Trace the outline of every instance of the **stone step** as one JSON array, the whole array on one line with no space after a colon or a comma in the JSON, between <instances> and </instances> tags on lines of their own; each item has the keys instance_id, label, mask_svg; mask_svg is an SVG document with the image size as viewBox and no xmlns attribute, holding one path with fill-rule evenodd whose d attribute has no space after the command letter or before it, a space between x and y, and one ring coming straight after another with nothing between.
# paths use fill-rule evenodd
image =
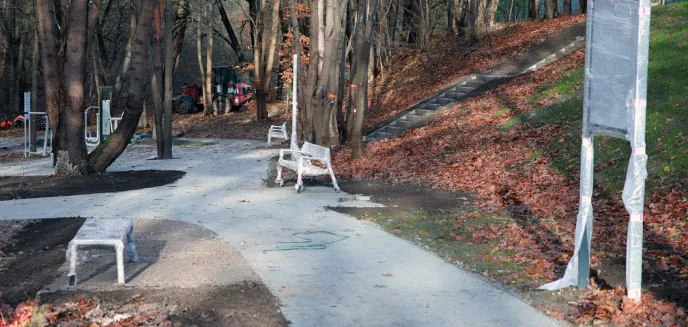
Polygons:
<instances>
[{"instance_id":1,"label":"stone step","mask_svg":"<svg viewBox=\"0 0 688 327\"><path fill-rule=\"evenodd\" d=\"M476 88L471 87L459 86L454 89L455 92L466 93L468 93L474 90Z\"/></svg>"},{"instance_id":2,"label":"stone step","mask_svg":"<svg viewBox=\"0 0 688 327\"><path fill-rule=\"evenodd\" d=\"M446 95L446 97L454 99L460 99L464 97L465 97L466 94L462 92L447 92Z\"/></svg>"},{"instance_id":3,"label":"stone step","mask_svg":"<svg viewBox=\"0 0 688 327\"><path fill-rule=\"evenodd\" d=\"M386 132L395 135L399 134L405 130L405 129L400 127L394 126L388 126L390 125L386 126L384 132Z\"/></svg>"},{"instance_id":4,"label":"stone step","mask_svg":"<svg viewBox=\"0 0 688 327\"><path fill-rule=\"evenodd\" d=\"M374 135L375 140L376 139L381 139L393 137L393 135L389 133L380 131L376 132Z\"/></svg>"},{"instance_id":5,"label":"stone step","mask_svg":"<svg viewBox=\"0 0 688 327\"><path fill-rule=\"evenodd\" d=\"M424 121L425 119L424 117L414 114L408 114L403 117L404 118L408 121L415 124L416 123Z\"/></svg>"},{"instance_id":6,"label":"stone step","mask_svg":"<svg viewBox=\"0 0 688 327\"><path fill-rule=\"evenodd\" d=\"M423 109L419 109L421 108L417 109L416 109L411 112L412 114L420 116L425 116L429 115L433 113L433 110Z\"/></svg>"},{"instance_id":7,"label":"stone step","mask_svg":"<svg viewBox=\"0 0 688 327\"><path fill-rule=\"evenodd\" d=\"M546 58L543 61L544 65L547 65L559 59L555 56L550 56Z\"/></svg>"},{"instance_id":8,"label":"stone step","mask_svg":"<svg viewBox=\"0 0 688 327\"><path fill-rule=\"evenodd\" d=\"M401 128L407 129L414 125L414 123L409 120L405 119L399 119L395 121L396 126L400 127Z\"/></svg>"},{"instance_id":9,"label":"stone step","mask_svg":"<svg viewBox=\"0 0 688 327\"><path fill-rule=\"evenodd\" d=\"M483 82L487 82L493 80L497 78L496 76L486 75L479 75L475 78Z\"/></svg>"},{"instance_id":10,"label":"stone step","mask_svg":"<svg viewBox=\"0 0 688 327\"><path fill-rule=\"evenodd\" d=\"M467 82L462 86L476 88L480 87L483 83L484 82L472 80Z\"/></svg>"},{"instance_id":11,"label":"stone step","mask_svg":"<svg viewBox=\"0 0 688 327\"><path fill-rule=\"evenodd\" d=\"M434 99L434 102L439 104L441 105L445 105L449 104L453 102L453 100L448 98L441 97L439 98Z\"/></svg>"},{"instance_id":12,"label":"stone step","mask_svg":"<svg viewBox=\"0 0 688 327\"><path fill-rule=\"evenodd\" d=\"M440 104L434 103L424 103L418 108L420 109L424 109L435 110L439 108L440 106Z\"/></svg>"}]
</instances>

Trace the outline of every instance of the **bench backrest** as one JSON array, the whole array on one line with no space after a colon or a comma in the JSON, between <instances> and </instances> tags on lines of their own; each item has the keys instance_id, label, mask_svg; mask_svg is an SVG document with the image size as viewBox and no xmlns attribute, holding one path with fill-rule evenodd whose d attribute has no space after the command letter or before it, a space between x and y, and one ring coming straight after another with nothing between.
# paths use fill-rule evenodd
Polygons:
<instances>
[{"instance_id":1,"label":"bench backrest","mask_svg":"<svg viewBox=\"0 0 688 327\"><path fill-rule=\"evenodd\" d=\"M307 142L305 142L302 147L301 152L309 156L313 157L326 159L328 162L330 159L330 149L326 147L324 147Z\"/></svg>"}]
</instances>

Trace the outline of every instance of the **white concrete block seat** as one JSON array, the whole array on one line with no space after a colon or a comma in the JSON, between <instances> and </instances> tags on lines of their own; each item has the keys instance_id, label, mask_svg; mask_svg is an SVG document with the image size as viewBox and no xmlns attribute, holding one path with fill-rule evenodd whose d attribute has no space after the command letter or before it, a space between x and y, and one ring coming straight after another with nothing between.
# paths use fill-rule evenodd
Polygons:
<instances>
[{"instance_id":1,"label":"white concrete block seat","mask_svg":"<svg viewBox=\"0 0 688 327\"><path fill-rule=\"evenodd\" d=\"M282 178L282 169L285 168L297 172L297 183L295 187L298 193L302 192L304 188L302 180L303 176L309 176L330 175L335 192L340 192L331 164L331 156L329 148L320 146L307 142L306 141L300 150L295 150L281 149L277 169L278 174L275 182L282 187L285 181Z\"/></svg>"},{"instance_id":2,"label":"white concrete block seat","mask_svg":"<svg viewBox=\"0 0 688 327\"><path fill-rule=\"evenodd\" d=\"M131 219L123 219L119 218L115 219L105 218L89 218L85 222L76 235L70 242L66 253L67 259L70 263L69 275L69 286L76 286L76 268L79 248L95 246L114 247L118 276L118 284L125 284L124 263L124 250L126 246L129 262L134 262L138 261L133 235L133 223Z\"/></svg>"},{"instance_id":3,"label":"white concrete block seat","mask_svg":"<svg viewBox=\"0 0 688 327\"><path fill-rule=\"evenodd\" d=\"M271 126L268 133L268 146L272 145L271 144L271 139L274 138L279 138L287 140L289 139L289 135L288 137L286 122L281 125L271 125Z\"/></svg>"}]
</instances>

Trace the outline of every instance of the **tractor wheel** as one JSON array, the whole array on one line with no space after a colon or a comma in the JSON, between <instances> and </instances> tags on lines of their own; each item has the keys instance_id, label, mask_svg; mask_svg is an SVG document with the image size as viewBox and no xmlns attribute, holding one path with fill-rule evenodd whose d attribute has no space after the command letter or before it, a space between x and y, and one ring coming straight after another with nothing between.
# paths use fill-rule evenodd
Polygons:
<instances>
[{"instance_id":1,"label":"tractor wheel","mask_svg":"<svg viewBox=\"0 0 688 327\"><path fill-rule=\"evenodd\" d=\"M187 95L185 95L178 99L176 103L176 112L180 114L187 114L192 112L196 106L194 101L193 98Z\"/></svg>"},{"instance_id":2,"label":"tractor wheel","mask_svg":"<svg viewBox=\"0 0 688 327\"><path fill-rule=\"evenodd\" d=\"M223 114L227 112L226 103L227 105L227 97L223 95L217 95L213 100L213 111L217 114Z\"/></svg>"}]
</instances>

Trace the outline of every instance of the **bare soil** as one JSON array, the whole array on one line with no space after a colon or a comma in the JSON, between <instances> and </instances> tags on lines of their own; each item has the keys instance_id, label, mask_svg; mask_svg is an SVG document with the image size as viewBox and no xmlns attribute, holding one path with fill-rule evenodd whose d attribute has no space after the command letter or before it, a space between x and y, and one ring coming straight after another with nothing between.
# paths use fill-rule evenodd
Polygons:
<instances>
[{"instance_id":1,"label":"bare soil","mask_svg":"<svg viewBox=\"0 0 688 327\"><path fill-rule=\"evenodd\" d=\"M130 171L80 176L61 177L49 176L20 176L0 177L0 201L18 199L52 197L128 191L161 186L173 183L184 176L186 172L178 171L171 171L147 170L145 171Z\"/></svg>"},{"instance_id":2,"label":"bare soil","mask_svg":"<svg viewBox=\"0 0 688 327\"><path fill-rule=\"evenodd\" d=\"M32 221L13 237L3 250L5 254L0 257L0 305L5 304L14 305L31 298L37 298L38 305L51 304L54 308L71 306L65 303L96 303L101 309L136 316L143 312L156 314L160 320L171 321L173 326L287 326L288 323L279 309L276 299L263 284L257 281L251 281L230 285L209 285L190 287L147 288L135 287L101 290L62 290L36 293L61 276L59 268L64 265L66 247L86 219L80 218L57 218ZM76 326L82 317L75 316L70 323Z\"/></svg>"},{"instance_id":3,"label":"bare soil","mask_svg":"<svg viewBox=\"0 0 688 327\"><path fill-rule=\"evenodd\" d=\"M230 326L262 327L279 326L288 326L288 323L279 310L274 297L265 286L259 283L245 283L236 285L222 286L206 286L191 288L142 289L144 290L126 289L102 292L67 291L43 294L39 300L41 304L51 304L56 305L66 302L77 302L83 298L97 297L105 307L125 302L133 298L141 299L140 305L152 305L172 312L166 318L177 326L219 327Z\"/></svg>"},{"instance_id":4,"label":"bare soil","mask_svg":"<svg viewBox=\"0 0 688 327\"><path fill-rule=\"evenodd\" d=\"M64 262L66 246L75 235L85 220L81 218L61 218L34 221L30 223L11 239L4 251L5 255L0 260L0 301L7 304L14 305L29 298L34 298L37 292L44 286L59 276L58 269Z\"/></svg>"}]
</instances>

